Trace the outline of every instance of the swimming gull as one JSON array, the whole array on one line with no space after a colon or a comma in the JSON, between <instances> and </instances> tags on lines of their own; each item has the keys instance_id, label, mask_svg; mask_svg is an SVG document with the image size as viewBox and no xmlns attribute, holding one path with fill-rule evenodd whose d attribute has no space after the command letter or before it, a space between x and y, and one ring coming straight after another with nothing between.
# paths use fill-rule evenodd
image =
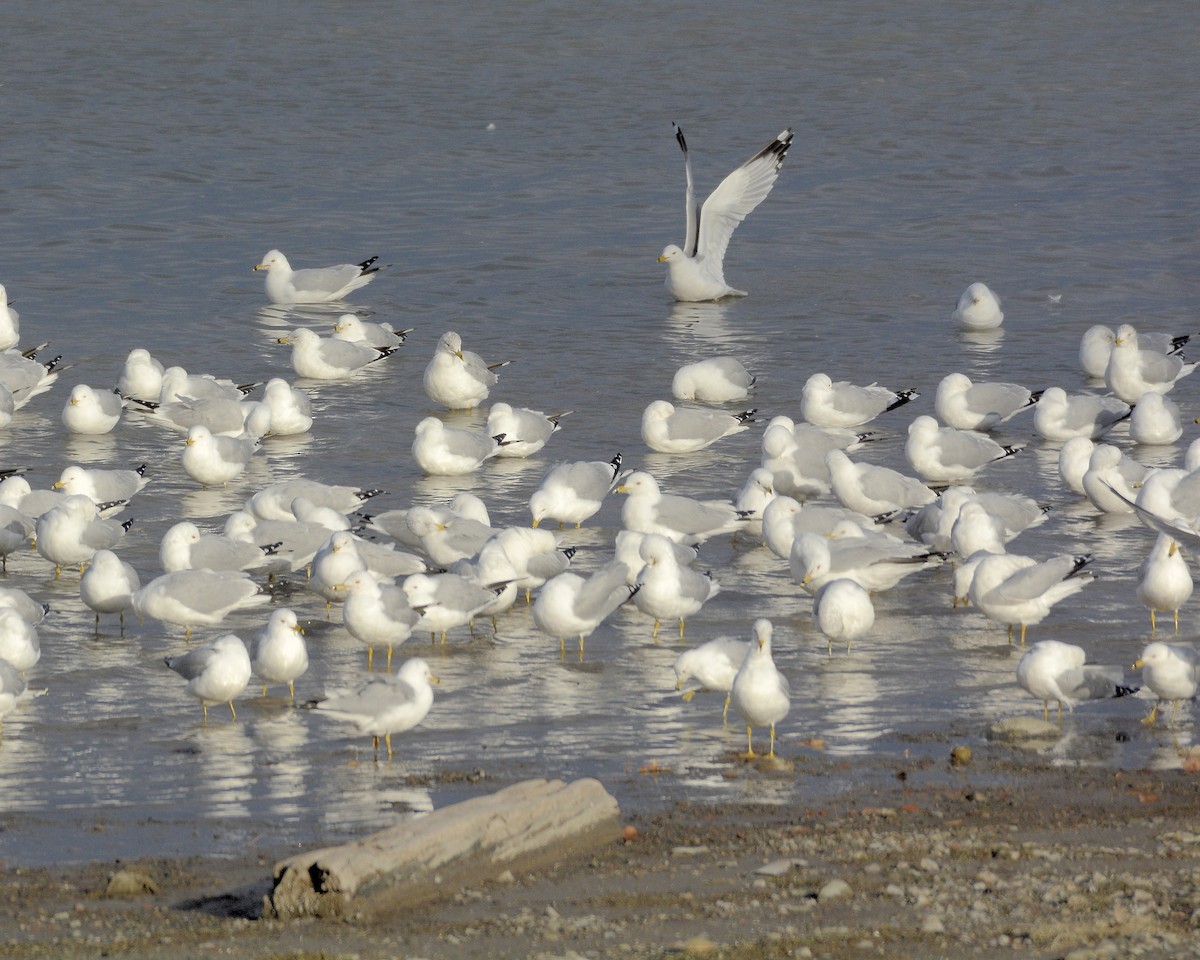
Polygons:
<instances>
[{"instance_id":1,"label":"swimming gull","mask_svg":"<svg viewBox=\"0 0 1200 960\"><path fill-rule=\"evenodd\" d=\"M672 395L678 400L706 403L727 403L746 399L756 380L740 361L731 356L720 356L685 364L676 371L672 380Z\"/></svg>"},{"instance_id":2,"label":"swimming gull","mask_svg":"<svg viewBox=\"0 0 1200 960\"><path fill-rule=\"evenodd\" d=\"M483 463L498 454L501 444L508 441L503 435L490 436L484 432L447 427L435 417L426 417L415 426L412 452L415 460L425 473L431 475L462 475L479 469Z\"/></svg>"},{"instance_id":3,"label":"swimming gull","mask_svg":"<svg viewBox=\"0 0 1200 960\"><path fill-rule=\"evenodd\" d=\"M560 429L560 419L573 411L568 411L547 415L540 411L515 406L502 402L495 402L489 408L485 431L490 436L503 434L507 441L496 454L501 458L526 458L541 450L554 432Z\"/></svg>"},{"instance_id":4,"label":"swimming gull","mask_svg":"<svg viewBox=\"0 0 1200 960\"><path fill-rule=\"evenodd\" d=\"M1142 395L1134 405L1129 424L1129 436L1136 443L1146 445L1167 445L1175 443L1182 435L1180 408L1173 400L1158 393L1151 391Z\"/></svg>"},{"instance_id":5,"label":"swimming gull","mask_svg":"<svg viewBox=\"0 0 1200 960\"><path fill-rule=\"evenodd\" d=\"M895 409L919 398L920 394L914 389L894 391L876 384L862 386L846 381L833 381L826 373L816 373L809 377L802 390L801 414L805 421L818 427L835 428L849 428L866 424L884 412Z\"/></svg>"},{"instance_id":6,"label":"swimming gull","mask_svg":"<svg viewBox=\"0 0 1200 960\"><path fill-rule=\"evenodd\" d=\"M644 410L641 422L642 439L650 449L664 453L682 453L699 451L724 438L747 430L756 411L752 409L734 414L713 410L677 407L665 400L658 400L650 403Z\"/></svg>"},{"instance_id":7,"label":"swimming gull","mask_svg":"<svg viewBox=\"0 0 1200 960\"><path fill-rule=\"evenodd\" d=\"M1086 394L1069 395L1061 387L1052 387L1045 390L1035 409L1034 418L1034 431L1044 439L1052 441L1065 441L1075 437L1081 437L1093 440L1098 439L1131 415L1131 409L1127 403L1115 397Z\"/></svg>"},{"instance_id":8,"label":"swimming gull","mask_svg":"<svg viewBox=\"0 0 1200 960\"><path fill-rule=\"evenodd\" d=\"M854 462L839 449L825 454L830 473L832 491L843 506L869 517L875 517L933 502L938 495L914 477L900 473L890 468L864 462Z\"/></svg>"},{"instance_id":9,"label":"swimming gull","mask_svg":"<svg viewBox=\"0 0 1200 960\"><path fill-rule=\"evenodd\" d=\"M301 378L317 380L347 380L371 365L395 353L398 348L378 348L361 343L322 337L309 328L297 328L287 335L276 339L277 344L292 345L291 362L294 372Z\"/></svg>"},{"instance_id":10,"label":"swimming gull","mask_svg":"<svg viewBox=\"0 0 1200 960\"><path fill-rule=\"evenodd\" d=\"M293 270L285 256L279 250L270 250L254 268L255 271L266 270L265 288L268 299L277 304L318 303L340 301L349 293L371 282L380 268L373 266L379 257L372 257L358 264L341 264L328 267Z\"/></svg>"},{"instance_id":11,"label":"swimming gull","mask_svg":"<svg viewBox=\"0 0 1200 960\"><path fill-rule=\"evenodd\" d=\"M118 392L107 390L96 390L86 384L77 384L72 390L60 416L64 426L69 433L88 435L102 435L112 432L121 419L125 404Z\"/></svg>"},{"instance_id":12,"label":"swimming gull","mask_svg":"<svg viewBox=\"0 0 1200 960\"><path fill-rule=\"evenodd\" d=\"M1181 357L1140 348L1137 332L1130 324L1123 324L1118 329L1105 373L1105 382L1111 392L1124 402L1133 404L1147 392L1166 393L1173 389L1177 381L1193 372L1198 364L1184 361Z\"/></svg>"},{"instance_id":13,"label":"swimming gull","mask_svg":"<svg viewBox=\"0 0 1200 960\"><path fill-rule=\"evenodd\" d=\"M654 477L639 470L629 475L616 489L629 496L622 507L622 523L626 529L644 533L660 533L677 542L692 545L725 533L733 533L745 527L749 518L738 511L730 501L698 500L687 497L663 493Z\"/></svg>"},{"instance_id":14,"label":"swimming gull","mask_svg":"<svg viewBox=\"0 0 1200 960\"><path fill-rule=\"evenodd\" d=\"M940 381L935 396L935 412L940 421L947 426L963 430L989 431L1036 404L1041 396L1041 391L1031 391L1019 384L995 381L974 383L965 374L954 372L947 375Z\"/></svg>"},{"instance_id":15,"label":"swimming gull","mask_svg":"<svg viewBox=\"0 0 1200 960\"><path fill-rule=\"evenodd\" d=\"M951 317L961 328L974 331L994 329L1002 324L1004 318L999 299L987 285L981 282L974 282L969 285L960 297Z\"/></svg>"},{"instance_id":16,"label":"swimming gull","mask_svg":"<svg viewBox=\"0 0 1200 960\"><path fill-rule=\"evenodd\" d=\"M948 427L940 427L933 417L923 415L916 418L910 423L904 451L907 462L924 480L934 483L960 483L969 479L985 466L1014 455L1021 450L1021 446L1001 444L980 433Z\"/></svg>"},{"instance_id":17,"label":"swimming gull","mask_svg":"<svg viewBox=\"0 0 1200 960\"><path fill-rule=\"evenodd\" d=\"M447 331L438 339L433 356L424 370L423 379L424 390L429 399L452 410L473 409L489 396L490 390L499 380L495 370L512 362L507 360L489 364L477 354L463 349L461 336L456 331Z\"/></svg>"},{"instance_id":18,"label":"swimming gull","mask_svg":"<svg viewBox=\"0 0 1200 960\"><path fill-rule=\"evenodd\" d=\"M253 456L261 447L261 442L255 438L218 436L213 434L207 426L197 425L190 428L185 439L181 460L184 471L195 481L204 486L224 485L242 475Z\"/></svg>"},{"instance_id":19,"label":"swimming gull","mask_svg":"<svg viewBox=\"0 0 1200 960\"><path fill-rule=\"evenodd\" d=\"M406 339L411 330L397 330L387 324L364 321L353 313L346 313L341 316L333 327L333 338L354 342L363 343L376 348L391 348L400 346Z\"/></svg>"},{"instance_id":20,"label":"swimming gull","mask_svg":"<svg viewBox=\"0 0 1200 960\"><path fill-rule=\"evenodd\" d=\"M1080 366L1089 377L1100 380L1104 378L1117 333L1106 325L1093 325L1084 334L1080 341L1079 360ZM1154 351L1167 355L1179 353L1191 338L1191 335L1174 336L1170 334L1138 331L1138 344L1141 349Z\"/></svg>"}]
</instances>

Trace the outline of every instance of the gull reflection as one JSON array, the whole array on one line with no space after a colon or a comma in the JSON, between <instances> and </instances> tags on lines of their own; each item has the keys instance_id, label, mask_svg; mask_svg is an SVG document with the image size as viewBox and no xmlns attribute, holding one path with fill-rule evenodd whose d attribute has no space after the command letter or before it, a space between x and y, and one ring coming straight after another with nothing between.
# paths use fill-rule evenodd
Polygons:
<instances>
[{"instance_id":1,"label":"gull reflection","mask_svg":"<svg viewBox=\"0 0 1200 960\"><path fill-rule=\"evenodd\" d=\"M278 818L299 818L306 810L307 783L312 771L312 765L308 758L309 730L296 711L291 709L251 723L253 737L262 749L262 777L265 781L267 795L272 803L271 815Z\"/></svg>"},{"instance_id":2,"label":"gull reflection","mask_svg":"<svg viewBox=\"0 0 1200 960\"><path fill-rule=\"evenodd\" d=\"M206 806L205 815L214 818L249 817L256 756L253 742L247 733L245 723L213 723L199 728L194 739L198 754L195 758L195 773L198 790L197 800Z\"/></svg>"},{"instance_id":3,"label":"gull reflection","mask_svg":"<svg viewBox=\"0 0 1200 960\"><path fill-rule=\"evenodd\" d=\"M111 463L116 461L117 442L113 434L91 435L67 434L64 450L67 460L74 463L85 463L98 462Z\"/></svg>"},{"instance_id":4,"label":"gull reflection","mask_svg":"<svg viewBox=\"0 0 1200 960\"><path fill-rule=\"evenodd\" d=\"M691 303L675 302L670 305L670 312L665 329L669 338L689 347L700 341L713 345L727 346L731 349L740 347L740 338L738 332L730 329L725 322L730 306L724 302Z\"/></svg>"}]
</instances>

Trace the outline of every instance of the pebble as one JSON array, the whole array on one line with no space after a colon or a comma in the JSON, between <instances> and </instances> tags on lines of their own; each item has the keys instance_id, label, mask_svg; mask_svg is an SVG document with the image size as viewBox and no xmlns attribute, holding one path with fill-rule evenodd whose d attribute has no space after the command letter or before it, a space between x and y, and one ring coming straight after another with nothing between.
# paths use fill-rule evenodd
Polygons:
<instances>
[{"instance_id":1,"label":"pebble","mask_svg":"<svg viewBox=\"0 0 1200 960\"><path fill-rule=\"evenodd\" d=\"M825 883L821 888L817 895L818 902L830 902L852 896L853 892L849 884L840 878L834 878Z\"/></svg>"}]
</instances>

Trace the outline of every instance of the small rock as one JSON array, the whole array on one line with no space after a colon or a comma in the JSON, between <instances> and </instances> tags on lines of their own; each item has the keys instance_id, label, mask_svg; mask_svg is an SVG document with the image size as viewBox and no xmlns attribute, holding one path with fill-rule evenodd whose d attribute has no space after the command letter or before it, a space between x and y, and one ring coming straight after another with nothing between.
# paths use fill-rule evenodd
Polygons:
<instances>
[{"instance_id":1,"label":"small rock","mask_svg":"<svg viewBox=\"0 0 1200 960\"><path fill-rule=\"evenodd\" d=\"M158 888L156 882L146 874L139 871L122 869L115 872L109 877L105 892L105 897L125 897L158 894Z\"/></svg>"},{"instance_id":2,"label":"small rock","mask_svg":"<svg viewBox=\"0 0 1200 960\"><path fill-rule=\"evenodd\" d=\"M919 866L920 870L927 873L937 873L940 868L938 863L930 857L925 857L920 861Z\"/></svg>"},{"instance_id":3,"label":"small rock","mask_svg":"<svg viewBox=\"0 0 1200 960\"><path fill-rule=\"evenodd\" d=\"M922 923L921 929L923 933L940 934L945 932L944 924L941 918L935 914L930 914L925 917Z\"/></svg>"},{"instance_id":4,"label":"small rock","mask_svg":"<svg viewBox=\"0 0 1200 960\"><path fill-rule=\"evenodd\" d=\"M511 884L515 882L515 877L511 870L506 869L497 876L496 880L498 883Z\"/></svg>"},{"instance_id":5,"label":"small rock","mask_svg":"<svg viewBox=\"0 0 1200 960\"><path fill-rule=\"evenodd\" d=\"M967 746L957 746L952 749L950 759L951 765L955 767L962 767L968 765L971 761L973 753L971 747Z\"/></svg>"},{"instance_id":6,"label":"small rock","mask_svg":"<svg viewBox=\"0 0 1200 960\"><path fill-rule=\"evenodd\" d=\"M794 858L788 858L772 861L756 869L754 873L758 875L779 877L786 874L796 867L804 865L804 861Z\"/></svg>"},{"instance_id":7,"label":"small rock","mask_svg":"<svg viewBox=\"0 0 1200 960\"><path fill-rule=\"evenodd\" d=\"M701 934L690 938L679 945L678 951L687 956L705 957L714 954L718 949L718 945L705 935Z\"/></svg>"},{"instance_id":8,"label":"small rock","mask_svg":"<svg viewBox=\"0 0 1200 960\"><path fill-rule=\"evenodd\" d=\"M852 896L853 892L849 884L838 878L829 881L822 886L817 896L818 902L828 902Z\"/></svg>"},{"instance_id":9,"label":"small rock","mask_svg":"<svg viewBox=\"0 0 1200 960\"><path fill-rule=\"evenodd\" d=\"M680 857L697 856L705 854L709 852L708 846L677 846L672 849L672 855Z\"/></svg>"}]
</instances>

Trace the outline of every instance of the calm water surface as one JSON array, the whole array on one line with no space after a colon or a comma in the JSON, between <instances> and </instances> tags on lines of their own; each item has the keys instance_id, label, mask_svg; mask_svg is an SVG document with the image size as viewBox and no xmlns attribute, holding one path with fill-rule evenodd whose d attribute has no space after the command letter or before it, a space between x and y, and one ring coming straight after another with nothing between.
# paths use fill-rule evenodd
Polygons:
<instances>
[{"instance_id":1,"label":"calm water surface","mask_svg":"<svg viewBox=\"0 0 1200 960\"><path fill-rule=\"evenodd\" d=\"M12 0L0 15L7 50L0 85L6 128L0 159L0 278L22 314L23 346L48 341L72 366L0 435L0 461L28 465L34 486L49 486L68 463L123 466L149 461L154 480L125 513L137 521L121 552L150 580L162 532L183 516L213 530L260 485L297 476L387 489L379 509L477 492L498 524L527 524L526 498L554 460L625 457L678 493L729 497L758 460L758 429L691 457L652 455L639 440L639 415L683 361L732 352L758 374L761 412L798 416L801 385L811 372L924 390L910 415L932 411L933 387L947 371L1081 390L1077 340L1092 322L1195 330L1198 199L1197 60L1200 20L1190 4L1079 4L945 9L945 4L753 5L732 15L727 4L525 3L356 6L330 2L207 4L120 2L94 6ZM47 562L31 552L12 558L6 580L53 606L30 683L48 692L6 719L0 747L0 858L17 864L163 853L217 852L333 841L515 778L599 776L629 810L681 799L801 801L840 784L729 773L742 728L722 728L717 697L681 704L672 690L676 644L651 642L648 618L624 609L590 639L586 661L563 659L521 606L501 620L496 638L455 635L443 650L412 643L443 678L432 713L416 731L398 737L394 764L371 764L366 740L276 698L240 700L237 725L215 710L208 724L161 657L184 649L182 633L151 622L93 629L72 571L56 582ZM793 682L793 709L779 733L791 757L820 737L831 754L887 757L980 738L994 718L1037 712L1012 679L1017 654L980 614L950 611L949 573L925 573L878 599L877 628L849 654L829 655L785 566L759 545L722 541L703 548L723 591L687 627L691 642L747 630L756 615L775 620L777 661ZM128 350L142 345L163 361L248 382L292 373L276 335L297 323L325 328L336 314L266 310L261 278L249 269L273 246L304 267L380 255L391 268L351 300L356 311L415 330L399 358L353 383L309 384L320 417L310 437L271 441L244 478L226 490L200 491L179 466L180 439L131 416L109 438L68 438L58 417L71 384L112 385ZM1035 556L1090 549L1100 579L1030 634L1087 644L1095 661L1132 662L1149 632L1133 583L1151 536L1134 522L1101 520L1058 488L1055 447L1033 442L1024 454L987 472L982 486L1029 493L1056 510L1013 547ZM458 479L423 479L409 455L413 425L430 411L419 376L438 336L449 328L487 358L514 357L493 397L538 409L575 411L541 456ZM798 132L775 192L734 237L727 277L752 296L726 305L671 305L654 256L682 236L682 171L669 123L685 127L702 192L786 125ZM1083 708L1067 720L1058 758L1120 767L1178 763L1170 737L1135 723L1145 705L1122 700ZM307 699L362 672L362 649L311 594L292 600L307 625L312 664L297 693ZM954 332L947 317L971 281L987 281L1006 302L1003 333L973 341ZM603 563L621 519L613 501L583 530L566 534L584 571ZM861 456L899 467L907 415L880 421L888 436ZM1189 421L1200 413L1198 377L1174 393ZM250 638L265 615L231 616L226 628ZM1172 463L1181 447L1135 452L1149 463ZM477 786L449 781L478 769L492 777ZM1029 440L1030 421L1016 419L1007 439ZM673 769L671 776L638 775L650 760Z\"/></svg>"}]
</instances>

